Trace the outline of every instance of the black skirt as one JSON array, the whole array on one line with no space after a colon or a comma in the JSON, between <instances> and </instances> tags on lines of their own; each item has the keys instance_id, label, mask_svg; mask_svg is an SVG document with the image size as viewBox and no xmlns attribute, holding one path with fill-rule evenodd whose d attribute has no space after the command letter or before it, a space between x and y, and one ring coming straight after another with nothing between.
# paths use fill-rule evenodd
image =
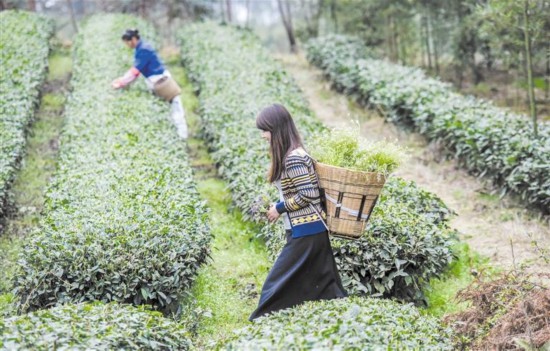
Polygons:
<instances>
[{"instance_id":1,"label":"black skirt","mask_svg":"<svg viewBox=\"0 0 550 351\"><path fill-rule=\"evenodd\" d=\"M279 310L296 306L306 301L340 298L348 296L342 285L335 261L327 232L293 239L287 230L287 242L268 275L262 289L259 305L249 318L250 321L265 314Z\"/></svg>"}]
</instances>

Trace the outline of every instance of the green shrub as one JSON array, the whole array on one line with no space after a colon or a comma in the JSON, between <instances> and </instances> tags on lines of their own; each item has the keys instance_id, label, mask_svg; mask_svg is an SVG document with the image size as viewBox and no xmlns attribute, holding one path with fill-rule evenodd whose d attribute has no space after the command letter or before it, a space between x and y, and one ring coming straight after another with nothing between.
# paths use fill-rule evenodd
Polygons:
<instances>
[{"instance_id":1,"label":"green shrub","mask_svg":"<svg viewBox=\"0 0 550 351\"><path fill-rule=\"evenodd\" d=\"M49 39L53 33L53 22L43 17L28 12L12 11L2 11L0 15L0 66L2 70L0 77L0 233L7 214L7 209L10 202L9 195L9 189L14 177L26 145L25 134L26 128L33 119L35 109L39 103L40 87L45 79L48 65Z\"/></svg>"},{"instance_id":2,"label":"green shrub","mask_svg":"<svg viewBox=\"0 0 550 351\"><path fill-rule=\"evenodd\" d=\"M72 83L74 89L65 110L66 120L62 136L58 168L56 175L47 192L44 214L39 229L31 237L21 256L15 283L20 309L33 310L61 303L95 300L147 304L164 309L175 307L179 298L191 285L198 268L207 258L211 236L206 223L206 210L196 190L184 143L177 136L170 122L168 107L149 93L138 82L128 91L113 91L108 83L132 63L132 53L123 48L119 35L124 29L138 27L145 38L154 39L152 28L143 21L121 15L99 15L90 18L82 28L76 42L74 72Z\"/></svg>"},{"instance_id":3,"label":"green shrub","mask_svg":"<svg viewBox=\"0 0 550 351\"><path fill-rule=\"evenodd\" d=\"M404 305L388 300L355 297L325 301L308 302L295 308L283 310L259 319L254 324L237 332L233 340L222 348L226 350L421 350L451 350L450 331L444 328L433 318L422 316L415 307L409 304Z\"/></svg>"},{"instance_id":4,"label":"green shrub","mask_svg":"<svg viewBox=\"0 0 550 351\"><path fill-rule=\"evenodd\" d=\"M368 142L360 137L359 130L333 130L329 132L322 132L314 135L308 143L308 149L316 161L334 166L342 167L355 170L367 172L376 172L388 175L398 167L404 157L404 151L399 146L385 141L373 142Z\"/></svg>"},{"instance_id":5,"label":"green shrub","mask_svg":"<svg viewBox=\"0 0 550 351\"><path fill-rule=\"evenodd\" d=\"M297 86L261 45L258 39L248 31L219 26L208 22L187 27L180 33L183 61L200 94L200 115L203 133L213 152L213 157L222 176L227 179L236 205L248 214L248 218L265 224L261 234L272 257L277 255L284 242L284 232L281 224L267 225L264 214L265 199L277 200L278 194L274 187L266 183L266 173L269 161L267 145L261 138L254 122L256 114L264 107L275 102L280 102L288 108L295 120L307 146L312 135L325 130L319 121L314 118ZM452 258L450 234L447 224L451 211L435 196L419 189L412 183L395 178L389 178L372 220L375 224L359 241L333 239L332 243L337 262L346 288L350 293L369 293L386 296L396 296L408 299L421 299L421 286L432 276L439 274Z\"/></svg>"},{"instance_id":6,"label":"green shrub","mask_svg":"<svg viewBox=\"0 0 550 351\"><path fill-rule=\"evenodd\" d=\"M307 44L307 58L313 64L323 69L336 89L348 91L355 89L355 82L352 76L349 75L350 65L360 58L375 57L374 53L367 48L359 38L343 35L328 35L322 42L323 45L312 45L310 40ZM343 46L347 50L340 50Z\"/></svg>"},{"instance_id":7,"label":"green shrub","mask_svg":"<svg viewBox=\"0 0 550 351\"><path fill-rule=\"evenodd\" d=\"M351 293L365 293L372 296L393 297L406 301L424 301L424 296L419 288L428 284L431 277L437 277L451 261L452 257L450 236L444 224L449 213L439 199L432 194L419 189L414 183L392 178L386 184L368 223L366 232L360 240L354 241L334 238L332 246L344 285Z\"/></svg>"},{"instance_id":8,"label":"green shrub","mask_svg":"<svg viewBox=\"0 0 550 351\"><path fill-rule=\"evenodd\" d=\"M69 304L6 319L0 321L0 350L31 350L35 351L48 350L189 350L192 346L187 332L184 326L142 306L136 308L126 305L94 303L84 303L75 305Z\"/></svg>"},{"instance_id":9,"label":"green shrub","mask_svg":"<svg viewBox=\"0 0 550 351\"><path fill-rule=\"evenodd\" d=\"M476 98L463 96L452 91L449 85L428 76L420 69L399 65L366 57L364 45L354 38L341 38L328 37L312 40L307 45L308 61L321 68L337 90L356 97L362 104L382 107L386 111L385 118L395 123L413 128L431 140L439 142L448 156L457 158L466 169L476 175L487 176L500 191L502 195L508 192L516 193L527 203L538 207L547 214L550 208L550 124L539 121L539 137L534 138L531 123L525 116L520 116Z\"/></svg>"}]
</instances>

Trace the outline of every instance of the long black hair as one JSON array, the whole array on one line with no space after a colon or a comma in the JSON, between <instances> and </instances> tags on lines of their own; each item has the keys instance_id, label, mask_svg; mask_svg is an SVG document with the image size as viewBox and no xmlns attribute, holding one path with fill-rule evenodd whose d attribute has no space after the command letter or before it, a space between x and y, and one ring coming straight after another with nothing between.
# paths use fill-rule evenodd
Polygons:
<instances>
[{"instance_id":1,"label":"long black hair","mask_svg":"<svg viewBox=\"0 0 550 351\"><path fill-rule=\"evenodd\" d=\"M304 146L291 115L285 107L279 104L273 104L263 109L256 118L256 125L258 129L271 132L270 150L271 160L271 167L268 178L269 182L274 182L280 179L284 168L285 159L288 154L295 149Z\"/></svg>"},{"instance_id":2,"label":"long black hair","mask_svg":"<svg viewBox=\"0 0 550 351\"><path fill-rule=\"evenodd\" d=\"M132 39L132 38L136 37L139 41L140 37L138 29L127 29L123 35L122 36L122 40L127 41L133 40Z\"/></svg>"}]
</instances>

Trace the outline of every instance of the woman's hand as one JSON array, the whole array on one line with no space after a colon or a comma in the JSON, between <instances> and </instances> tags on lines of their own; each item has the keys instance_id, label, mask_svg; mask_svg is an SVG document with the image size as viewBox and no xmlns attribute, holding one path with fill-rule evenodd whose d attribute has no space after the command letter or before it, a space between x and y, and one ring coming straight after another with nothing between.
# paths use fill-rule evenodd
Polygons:
<instances>
[{"instance_id":1,"label":"woman's hand","mask_svg":"<svg viewBox=\"0 0 550 351\"><path fill-rule=\"evenodd\" d=\"M280 215L276 208L275 209L275 205L271 205L267 213L268 220L271 222L272 222L276 221L279 217Z\"/></svg>"},{"instance_id":2,"label":"woman's hand","mask_svg":"<svg viewBox=\"0 0 550 351\"><path fill-rule=\"evenodd\" d=\"M111 86L115 89L119 89L123 86L122 85L120 81L120 78L118 78L114 80L111 84Z\"/></svg>"}]
</instances>

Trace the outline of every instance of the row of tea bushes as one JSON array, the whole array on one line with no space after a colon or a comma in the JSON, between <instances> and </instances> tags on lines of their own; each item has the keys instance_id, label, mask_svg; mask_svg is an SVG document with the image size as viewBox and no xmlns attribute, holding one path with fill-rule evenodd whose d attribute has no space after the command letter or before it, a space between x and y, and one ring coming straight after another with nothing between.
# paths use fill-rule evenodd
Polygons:
<instances>
[{"instance_id":1,"label":"row of tea bushes","mask_svg":"<svg viewBox=\"0 0 550 351\"><path fill-rule=\"evenodd\" d=\"M439 322L433 318L421 315L418 310L410 304L403 305L389 300L353 297L326 301L307 302L297 307L280 311L262 318L251 325L236 332L235 336L225 345L220 346L225 350L369 350L451 350L450 330L442 328Z\"/></svg>"},{"instance_id":2,"label":"row of tea bushes","mask_svg":"<svg viewBox=\"0 0 550 351\"><path fill-rule=\"evenodd\" d=\"M9 201L9 188L14 179L15 173L25 149L26 141L26 128L33 119L35 110L39 102L40 88L45 79L48 66L49 40L54 30L53 21L29 12L11 11L0 12L0 66L2 70L0 77L0 232L7 213Z\"/></svg>"},{"instance_id":3,"label":"row of tea bushes","mask_svg":"<svg viewBox=\"0 0 550 351\"><path fill-rule=\"evenodd\" d=\"M121 15L100 15L87 19L75 43L73 86L65 111L66 121L62 135L58 169L46 195L45 214L38 229L31 237L20 258L15 284L21 311L31 311L60 304L90 301L115 301L138 305L147 304L164 311L172 311L193 282L199 267L208 258L211 235L207 223L207 211L195 187L185 145L177 136L171 125L167 106L137 83L126 91L116 91L110 88L110 81L125 71L132 64L132 55L119 39L126 28L139 28L144 38L155 39L152 27L141 20Z\"/></svg>"},{"instance_id":4,"label":"row of tea bushes","mask_svg":"<svg viewBox=\"0 0 550 351\"><path fill-rule=\"evenodd\" d=\"M526 203L541 208L544 213L550 210L550 125L542 121L539 125L539 137L533 137L532 122L526 117L517 115L482 100L457 94L446 84L437 79L428 77L421 69L403 66L372 58L365 46L355 38L340 36L328 36L310 41L307 45L307 56L309 61L321 69L337 90L356 97L362 104L380 107L387 112L385 117L392 122L413 128L428 138L442 144L445 154L457 158L461 164L473 174L490 178L503 194L510 192L518 194Z\"/></svg>"},{"instance_id":5,"label":"row of tea bushes","mask_svg":"<svg viewBox=\"0 0 550 351\"><path fill-rule=\"evenodd\" d=\"M264 216L255 212L264 204L263 198L274 201L279 197L273 186L266 184L266 172L268 168L268 145L262 140L254 122L256 114L265 106L277 102L284 104L294 117L305 139L314 132L322 130L323 126L313 116L296 84L273 59L250 32L221 26L208 22L186 27L180 34L183 61L200 94L202 129L223 177L229 182L235 204L245 213L249 213L251 219L260 219ZM350 293L368 293L374 295L416 300L421 298L421 288L430 278L441 273L452 259L450 233L446 223L450 212L440 200L410 183L393 177L388 183L374 214L368 230L361 240L353 241L333 239L334 252L345 286ZM265 225L264 235L270 254L275 257L283 244L282 224Z\"/></svg>"},{"instance_id":6,"label":"row of tea bushes","mask_svg":"<svg viewBox=\"0 0 550 351\"><path fill-rule=\"evenodd\" d=\"M0 319L0 350L27 350L38 351L63 350L188 350L192 347L189 335L184 326L177 322L163 317L161 313L152 311L142 306L135 307L113 303L107 304L96 302L94 303L68 304L19 316L12 317L5 320Z\"/></svg>"}]
</instances>

